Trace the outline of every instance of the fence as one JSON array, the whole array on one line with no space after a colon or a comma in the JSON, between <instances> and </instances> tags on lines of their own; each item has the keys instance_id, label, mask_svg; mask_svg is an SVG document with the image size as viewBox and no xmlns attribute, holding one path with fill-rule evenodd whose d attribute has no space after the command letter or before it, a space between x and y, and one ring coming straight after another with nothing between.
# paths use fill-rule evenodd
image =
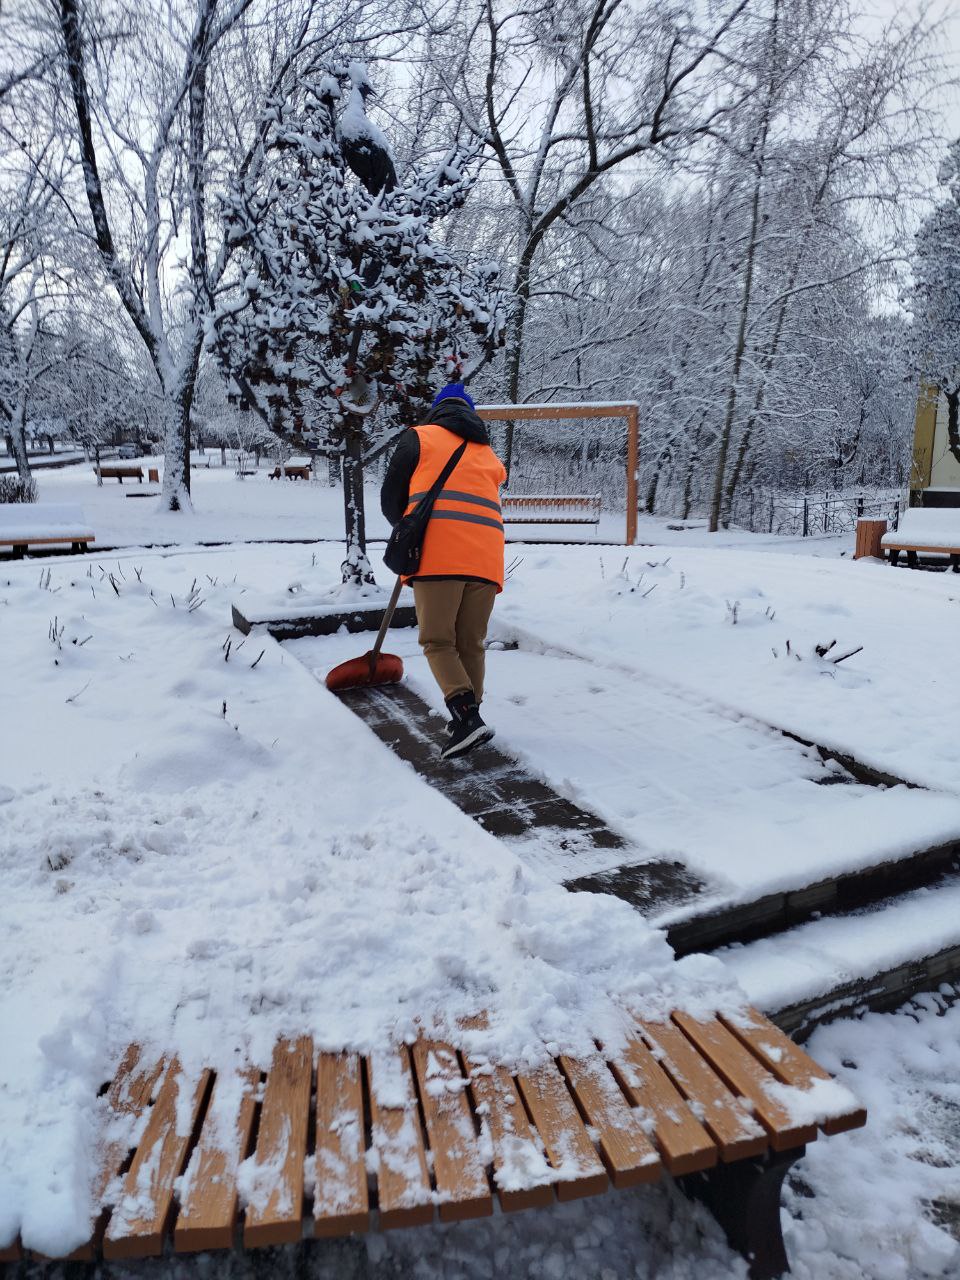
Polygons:
<instances>
[{"instance_id":1,"label":"fence","mask_svg":"<svg viewBox=\"0 0 960 1280\"><path fill-rule=\"evenodd\" d=\"M900 491L887 490L849 493L789 494L769 490L749 492L739 496L733 507L730 523L740 528L783 536L801 537L833 535L853 532L860 516L886 519L892 528L897 528L904 500Z\"/></svg>"}]
</instances>

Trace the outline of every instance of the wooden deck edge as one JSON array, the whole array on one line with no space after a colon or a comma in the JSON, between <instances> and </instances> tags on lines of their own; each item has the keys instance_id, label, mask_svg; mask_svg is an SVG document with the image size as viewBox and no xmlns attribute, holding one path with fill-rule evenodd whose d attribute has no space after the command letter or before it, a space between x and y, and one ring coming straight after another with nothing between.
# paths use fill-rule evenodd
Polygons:
<instances>
[{"instance_id":1,"label":"wooden deck edge","mask_svg":"<svg viewBox=\"0 0 960 1280\"><path fill-rule=\"evenodd\" d=\"M679 957L732 944L749 942L787 930L824 915L836 916L879 902L895 893L901 893L922 887L951 868L960 856L960 837L909 854L815 881L807 885L763 895L751 901L691 914L666 924L667 939ZM891 777L886 785L916 786Z\"/></svg>"},{"instance_id":2,"label":"wooden deck edge","mask_svg":"<svg viewBox=\"0 0 960 1280\"><path fill-rule=\"evenodd\" d=\"M774 1010L764 1009L765 1015L798 1044L803 1044L816 1028L840 1017L856 1016L860 1012L893 1012L914 996L936 990L943 984L960 984L960 939L958 942L924 957L918 957L871 976L859 977L801 1001Z\"/></svg>"},{"instance_id":3,"label":"wooden deck edge","mask_svg":"<svg viewBox=\"0 0 960 1280\"><path fill-rule=\"evenodd\" d=\"M265 631L279 642L307 637L333 635L345 628L349 633L378 632L385 609L381 604L373 608L357 608L330 613L294 618L275 617L271 618L248 618L235 603L231 607L233 624L242 634L247 635L256 630ZM416 627L416 613L413 604L397 606L390 630Z\"/></svg>"}]
</instances>

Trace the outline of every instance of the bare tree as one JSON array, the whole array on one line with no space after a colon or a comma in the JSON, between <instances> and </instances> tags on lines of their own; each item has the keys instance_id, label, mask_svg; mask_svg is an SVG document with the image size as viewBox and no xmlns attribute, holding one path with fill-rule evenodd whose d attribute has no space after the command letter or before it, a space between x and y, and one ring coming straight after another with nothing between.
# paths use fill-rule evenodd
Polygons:
<instances>
[{"instance_id":1,"label":"bare tree","mask_svg":"<svg viewBox=\"0 0 960 1280\"><path fill-rule=\"evenodd\" d=\"M318 0L164 0L160 12L126 0L100 16L73 0L56 0L74 134L97 253L113 289L149 357L157 379L165 419L163 504L173 511L190 506L190 418L206 324L234 248L219 230L218 199L232 175L245 175L259 163L263 105L294 76L301 59L317 56L343 35L343 12ZM348 26L362 45L367 17L376 32L397 24L378 24L372 0L360 0Z\"/></svg>"},{"instance_id":2,"label":"bare tree","mask_svg":"<svg viewBox=\"0 0 960 1280\"><path fill-rule=\"evenodd\" d=\"M673 157L719 129L741 102L736 85L728 78L725 94L718 94L715 75L739 29L748 0L714 6L715 19L706 25L692 15L655 4L628 5L622 0L579 0L559 7L549 0L524 10L486 0L471 29L456 34L464 53L452 64L447 48L437 55L438 74L467 129L490 148L512 205L515 231L513 281L514 307L506 358L506 397L513 404L522 398L527 314L542 245L602 179L614 177L630 163L651 155ZM513 435L511 423L506 436L506 462L510 465Z\"/></svg>"}]
</instances>

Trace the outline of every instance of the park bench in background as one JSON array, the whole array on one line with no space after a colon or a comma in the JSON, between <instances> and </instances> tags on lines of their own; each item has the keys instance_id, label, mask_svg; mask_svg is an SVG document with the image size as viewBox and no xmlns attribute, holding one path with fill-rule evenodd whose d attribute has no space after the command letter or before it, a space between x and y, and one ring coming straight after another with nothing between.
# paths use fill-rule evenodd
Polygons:
<instances>
[{"instance_id":1,"label":"park bench in background","mask_svg":"<svg viewBox=\"0 0 960 1280\"><path fill-rule=\"evenodd\" d=\"M954 572L960 572L960 507L938 507L934 508L911 508L903 514L898 529L884 535L881 540L882 549L887 553L891 564L896 565L901 552L906 553L907 563L911 568L918 564L918 553L948 557Z\"/></svg>"},{"instance_id":2,"label":"park bench in background","mask_svg":"<svg viewBox=\"0 0 960 1280\"><path fill-rule=\"evenodd\" d=\"M546 523L599 525L601 511L601 495L522 495L502 494L501 499L502 516L505 523L541 524Z\"/></svg>"},{"instance_id":3,"label":"park bench in background","mask_svg":"<svg viewBox=\"0 0 960 1280\"><path fill-rule=\"evenodd\" d=\"M269 479L279 479L285 474L286 478L292 480L298 479L309 480L311 476L311 465L309 460L298 460L285 463L283 470L278 464L270 474Z\"/></svg>"},{"instance_id":4,"label":"park bench in background","mask_svg":"<svg viewBox=\"0 0 960 1280\"><path fill-rule=\"evenodd\" d=\"M86 551L88 544L95 541L95 535L85 518L82 508L74 505L0 503L0 546L11 546L15 557L22 557L29 546L70 544L74 551Z\"/></svg>"},{"instance_id":5,"label":"park bench in background","mask_svg":"<svg viewBox=\"0 0 960 1280\"><path fill-rule=\"evenodd\" d=\"M788 1268L778 1214L782 1177L815 1137L862 1126L867 1116L855 1099L765 1017L751 1010L746 1016L696 1019L679 1011L666 1023L640 1021L622 1052L549 1059L524 1075L426 1038L370 1057L316 1051L309 1037L278 1043L264 1083L259 1071L242 1069L221 1081L212 1070L186 1073L173 1055L159 1061L132 1045L94 1105L104 1134L95 1200L106 1211L76 1259L158 1257L170 1241L177 1252L275 1245L360 1232L489 1216L497 1199L503 1212L538 1207L658 1180L665 1171L711 1208L734 1247L750 1258L753 1278L775 1277ZM241 1213L238 1183L257 1186L256 1199ZM20 1257L20 1243L0 1238L0 1261ZM378 1098L378 1084L386 1078L389 1106Z\"/></svg>"},{"instance_id":6,"label":"park bench in background","mask_svg":"<svg viewBox=\"0 0 960 1280\"><path fill-rule=\"evenodd\" d=\"M116 478L122 486L124 478L134 478L143 483L143 468L138 466L127 466L115 464L102 464L94 469L101 480Z\"/></svg>"}]
</instances>

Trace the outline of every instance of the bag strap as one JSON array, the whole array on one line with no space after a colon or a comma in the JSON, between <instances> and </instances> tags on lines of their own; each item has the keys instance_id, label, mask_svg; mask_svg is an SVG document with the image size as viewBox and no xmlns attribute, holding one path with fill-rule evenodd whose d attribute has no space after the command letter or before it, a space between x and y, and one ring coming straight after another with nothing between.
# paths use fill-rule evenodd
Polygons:
<instances>
[{"instance_id":1,"label":"bag strap","mask_svg":"<svg viewBox=\"0 0 960 1280\"><path fill-rule=\"evenodd\" d=\"M434 483L425 495L418 507L422 504L425 509L431 510L436 500L465 451L468 442L464 439L450 457Z\"/></svg>"}]
</instances>

